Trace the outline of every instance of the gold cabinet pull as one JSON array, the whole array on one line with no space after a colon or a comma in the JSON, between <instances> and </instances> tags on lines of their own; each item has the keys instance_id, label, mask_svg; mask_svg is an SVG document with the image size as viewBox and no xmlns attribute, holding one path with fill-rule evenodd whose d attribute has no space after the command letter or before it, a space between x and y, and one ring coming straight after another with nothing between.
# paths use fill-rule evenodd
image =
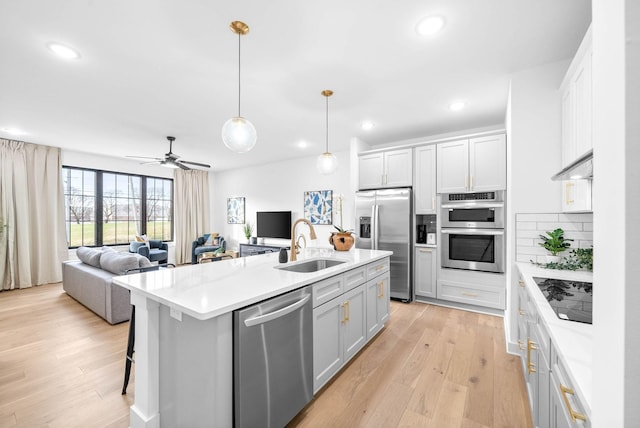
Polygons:
<instances>
[{"instance_id":1,"label":"gold cabinet pull","mask_svg":"<svg viewBox=\"0 0 640 428\"><path fill-rule=\"evenodd\" d=\"M348 320L347 315L347 311L346 306L347 308L347 302L343 302L345 303L341 304L342 309L343 313L343 318L341 321L342 324L346 324L347 320Z\"/></svg>"},{"instance_id":2,"label":"gold cabinet pull","mask_svg":"<svg viewBox=\"0 0 640 428\"><path fill-rule=\"evenodd\" d=\"M522 309L520 307L518 311L520 316L524 316L526 315L526 311L525 311Z\"/></svg>"},{"instance_id":3,"label":"gold cabinet pull","mask_svg":"<svg viewBox=\"0 0 640 428\"><path fill-rule=\"evenodd\" d=\"M420 249L419 251L422 253L432 253L432 250L428 249Z\"/></svg>"},{"instance_id":4,"label":"gold cabinet pull","mask_svg":"<svg viewBox=\"0 0 640 428\"><path fill-rule=\"evenodd\" d=\"M567 395L568 394L574 395L575 394L574 390L565 386L560 383L559 387L566 407L573 421L576 422L577 420L588 421L585 415L574 410L573 409Z\"/></svg>"},{"instance_id":5,"label":"gold cabinet pull","mask_svg":"<svg viewBox=\"0 0 640 428\"><path fill-rule=\"evenodd\" d=\"M349 321L350 319L350 301L346 301L348 302L345 302L346 306L346 321Z\"/></svg>"},{"instance_id":6,"label":"gold cabinet pull","mask_svg":"<svg viewBox=\"0 0 640 428\"><path fill-rule=\"evenodd\" d=\"M464 189L467 190L468 190L467 181L468 183L468 177L466 174L464 177Z\"/></svg>"},{"instance_id":7,"label":"gold cabinet pull","mask_svg":"<svg viewBox=\"0 0 640 428\"><path fill-rule=\"evenodd\" d=\"M523 344L521 340L517 340L518 346L521 351L524 351L526 348Z\"/></svg>"},{"instance_id":8,"label":"gold cabinet pull","mask_svg":"<svg viewBox=\"0 0 640 428\"><path fill-rule=\"evenodd\" d=\"M385 267L384 263L383 265L380 265L376 267L376 271L379 271L385 268Z\"/></svg>"},{"instance_id":9,"label":"gold cabinet pull","mask_svg":"<svg viewBox=\"0 0 640 428\"><path fill-rule=\"evenodd\" d=\"M571 197L571 190L574 185L574 183L569 181L565 183L565 201L566 205L569 205L574 203L574 201Z\"/></svg>"},{"instance_id":10,"label":"gold cabinet pull","mask_svg":"<svg viewBox=\"0 0 640 428\"><path fill-rule=\"evenodd\" d=\"M473 190L473 176L471 175L470 177L470 181L469 190Z\"/></svg>"},{"instance_id":11,"label":"gold cabinet pull","mask_svg":"<svg viewBox=\"0 0 640 428\"><path fill-rule=\"evenodd\" d=\"M527 339L527 363L528 373L533 374L531 373L536 373L535 364L531 362L531 350L536 350L538 349L535 343L528 338Z\"/></svg>"},{"instance_id":12,"label":"gold cabinet pull","mask_svg":"<svg viewBox=\"0 0 640 428\"><path fill-rule=\"evenodd\" d=\"M518 281L519 286L524 288L525 286L525 282L521 280Z\"/></svg>"},{"instance_id":13,"label":"gold cabinet pull","mask_svg":"<svg viewBox=\"0 0 640 428\"><path fill-rule=\"evenodd\" d=\"M432 208L430 209L435 210L435 197L430 198L432 199Z\"/></svg>"},{"instance_id":14,"label":"gold cabinet pull","mask_svg":"<svg viewBox=\"0 0 640 428\"><path fill-rule=\"evenodd\" d=\"M383 298L384 296L384 281L382 281L378 283L378 290L379 290L378 294L378 298Z\"/></svg>"},{"instance_id":15,"label":"gold cabinet pull","mask_svg":"<svg viewBox=\"0 0 640 428\"><path fill-rule=\"evenodd\" d=\"M465 296L474 297L478 297L478 294L477 293L465 292L460 293Z\"/></svg>"}]
</instances>

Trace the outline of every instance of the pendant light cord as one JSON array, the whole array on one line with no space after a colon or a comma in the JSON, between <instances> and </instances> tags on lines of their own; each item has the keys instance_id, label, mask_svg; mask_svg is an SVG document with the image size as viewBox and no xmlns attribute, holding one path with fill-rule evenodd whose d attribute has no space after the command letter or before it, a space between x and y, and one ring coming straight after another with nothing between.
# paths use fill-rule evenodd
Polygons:
<instances>
[{"instance_id":1,"label":"pendant light cord","mask_svg":"<svg viewBox=\"0 0 640 428\"><path fill-rule=\"evenodd\" d=\"M241 103L241 97L240 99L241 93L241 42L240 37L241 39L241 34L239 31L238 36L238 117L241 117L240 109Z\"/></svg>"},{"instance_id":2,"label":"pendant light cord","mask_svg":"<svg viewBox=\"0 0 640 428\"><path fill-rule=\"evenodd\" d=\"M329 129L328 110L328 96L326 96L326 153L329 153L328 146L328 137Z\"/></svg>"}]
</instances>

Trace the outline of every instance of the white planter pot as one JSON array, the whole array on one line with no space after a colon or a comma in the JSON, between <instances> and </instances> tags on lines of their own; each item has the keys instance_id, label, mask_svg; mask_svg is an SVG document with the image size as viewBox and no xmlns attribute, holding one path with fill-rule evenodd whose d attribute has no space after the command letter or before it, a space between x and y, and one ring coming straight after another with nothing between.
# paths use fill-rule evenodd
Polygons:
<instances>
[{"instance_id":1,"label":"white planter pot","mask_svg":"<svg viewBox=\"0 0 640 428\"><path fill-rule=\"evenodd\" d=\"M563 257L559 256L546 255L546 262L549 263L559 263L562 258Z\"/></svg>"}]
</instances>

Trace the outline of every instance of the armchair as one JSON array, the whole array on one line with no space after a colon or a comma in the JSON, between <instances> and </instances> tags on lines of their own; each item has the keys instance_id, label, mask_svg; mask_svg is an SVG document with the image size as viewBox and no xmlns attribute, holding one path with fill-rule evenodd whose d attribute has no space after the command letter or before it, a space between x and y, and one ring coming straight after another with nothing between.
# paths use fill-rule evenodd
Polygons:
<instances>
[{"instance_id":1,"label":"armchair","mask_svg":"<svg viewBox=\"0 0 640 428\"><path fill-rule=\"evenodd\" d=\"M168 244L160 240L149 240L148 245L144 242L139 242L135 241L130 243L129 252L139 254L145 257L151 261L156 261L160 264L167 263L168 257Z\"/></svg>"},{"instance_id":2,"label":"armchair","mask_svg":"<svg viewBox=\"0 0 640 428\"><path fill-rule=\"evenodd\" d=\"M205 245L205 237L201 236L194 240L192 244L192 264L198 264L198 255L207 252L215 252L221 248L223 252L226 251L226 243L225 239L221 236L215 238L219 240L217 245Z\"/></svg>"}]
</instances>

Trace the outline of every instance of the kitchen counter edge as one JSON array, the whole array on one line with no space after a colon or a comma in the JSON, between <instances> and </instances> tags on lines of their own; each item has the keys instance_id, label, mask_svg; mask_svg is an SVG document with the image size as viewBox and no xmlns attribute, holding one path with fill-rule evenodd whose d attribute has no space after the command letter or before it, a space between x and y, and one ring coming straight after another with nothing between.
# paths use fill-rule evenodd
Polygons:
<instances>
[{"instance_id":1,"label":"kitchen counter edge","mask_svg":"<svg viewBox=\"0 0 640 428\"><path fill-rule=\"evenodd\" d=\"M114 277L112 281L123 287L177 311L199 320L207 320L311 284L391 256L392 251L355 249L345 252L319 247L314 247L301 250L297 262L278 263L278 253L272 253L202 264L182 266L175 268ZM346 261L345 263L315 272L307 273L291 272L276 268L318 258L327 258Z\"/></svg>"}]
</instances>

